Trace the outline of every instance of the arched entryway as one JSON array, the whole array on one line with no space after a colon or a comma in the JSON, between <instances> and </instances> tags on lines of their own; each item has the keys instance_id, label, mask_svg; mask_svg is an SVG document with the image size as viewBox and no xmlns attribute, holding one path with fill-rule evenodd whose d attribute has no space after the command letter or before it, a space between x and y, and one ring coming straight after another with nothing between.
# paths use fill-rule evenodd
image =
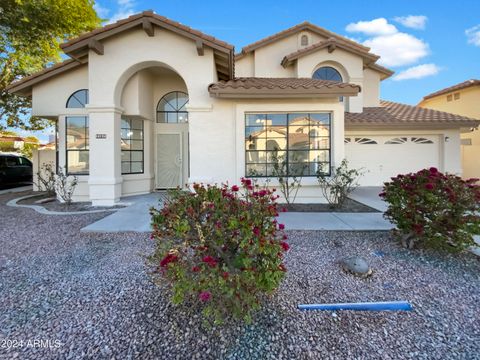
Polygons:
<instances>
[{"instance_id":1,"label":"arched entryway","mask_svg":"<svg viewBox=\"0 0 480 360\"><path fill-rule=\"evenodd\" d=\"M122 188L123 195L134 193L151 191L155 189L165 189L181 187L188 181L188 113L186 108L189 99L187 85L183 79L178 73L168 66L157 65L143 68L132 74L125 84L121 92L121 106L123 110L122 118L121 157L121 164L123 181ZM138 171L141 167L138 161L143 161L143 172ZM137 172L132 172L133 167Z\"/></svg>"}]
</instances>

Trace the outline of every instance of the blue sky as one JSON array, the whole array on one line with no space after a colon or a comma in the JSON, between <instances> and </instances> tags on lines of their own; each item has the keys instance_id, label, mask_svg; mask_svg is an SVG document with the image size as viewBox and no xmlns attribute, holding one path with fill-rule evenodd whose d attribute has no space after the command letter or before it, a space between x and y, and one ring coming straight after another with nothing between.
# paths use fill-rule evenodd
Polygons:
<instances>
[{"instance_id":1,"label":"blue sky","mask_svg":"<svg viewBox=\"0 0 480 360\"><path fill-rule=\"evenodd\" d=\"M95 5L100 17L114 21L144 10L150 10L233 44L238 52L241 47L306 20L371 47L373 52L382 57L383 65L397 72L392 78L382 82L381 98L416 105L424 95L448 86L473 78L480 78L480 0L425 0L421 1L411 0L382 1L378 0L308 1L304 0L290 1L192 1L98 0Z\"/></svg>"}]
</instances>

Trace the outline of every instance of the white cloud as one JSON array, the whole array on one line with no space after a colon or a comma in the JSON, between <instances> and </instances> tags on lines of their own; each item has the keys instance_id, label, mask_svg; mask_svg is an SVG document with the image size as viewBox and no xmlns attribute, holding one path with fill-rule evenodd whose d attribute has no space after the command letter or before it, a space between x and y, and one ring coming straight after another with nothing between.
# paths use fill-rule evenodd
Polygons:
<instances>
[{"instance_id":1,"label":"white cloud","mask_svg":"<svg viewBox=\"0 0 480 360\"><path fill-rule=\"evenodd\" d=\"M394 25L388 23L388 21L384 18L378 18L370 21L360 21L355 23L351 23L347 25L346 30L348 32L359 32L368 35L384 35L393 34L399 31L397 29Z\"/></svg>"},{"instance_id":2,"label":"white cloud","mask_svg":"<svg viewBox=\"0 0 480 360\"><path fill-rule=\"evenodd\" d=\"M431 62L430 64L424 64L412 67L411 67L401 72L392 79L395 81L399 81L413 79L419 79L438 74L441 68Z\"/></svg>"},{"instance_id":3,"label":"white cloud","mask_svg":"<svg viewBox=\"0 0 480 360\"><path fill-rule=\"evenodd\" d=\"M467 35L468 43L475 45L480 47L480 24L466 30L465 33Z\"/></svg>"},{"instance_id":4,"label":"white cloud","mask_svg":"<svg viewBox=\"0 0 480 360\"><path fill-rule=\"evenodd\" d=\"M407 15L409 16L405 16L395 17L394 20L399 23L406 27L414 29L422 30L425 29L426 23L428 19L426 16L422 15Z\"/></svg>"},{"instance_id":5,"label":"white cloud","mask_svg":"<svg viewBox=\"0 0 480 360\"><path fill-rule=\"evenodd\" d=\"M136 3L132 0L117 0L117 9L109 19L107 23L109 24L128 17L136 13L135 7Z\"/></svg>"},{"instance_id":6,"label":"white cloud","mask_svg":"<svg viewBox=\"0 0 480 360\"><path fill-rule=\"evenodd\" d=\"M104 7L97 2L94 5L94 9L99 17L102 18L102 19L107 17L110 12L110 11L108 8Z\"/></svg>"},{"instance_id":7,"label":"white cloud","mask_svg":"<svg viewBox=\"0 0 480 360\"><path fill-rule=\"evenodd\" d=\"M359 32L369 36L363 43L365 46L370 47L372 52L380 56L379 63L386 66L401 66L413 64L428 54L429 50L428 44L412 35L399 31L395 26L391 24L384 18L379 18L369 21L361 21L347 25L346 31L351 32ZM410 17L418 18L422 16L408 16ZM416 25L418 25L418 19L416 19ZM414 22L412 19L410 23Z\"/></svg>"},{"instance_id":8,"label":"white cloud","mask_svg":"<svg viewBox=\"0 0 480 360\"><path fill-rule=\"evenodd\" d=\"M400 66L413 64L429 54L429 47L427 43L409 34L403 33L398 33L390 35L378 36L364 41L363 45L370 47L372 52L380 56L379 63L388 66Z\"/></svg>"}]
</instances>

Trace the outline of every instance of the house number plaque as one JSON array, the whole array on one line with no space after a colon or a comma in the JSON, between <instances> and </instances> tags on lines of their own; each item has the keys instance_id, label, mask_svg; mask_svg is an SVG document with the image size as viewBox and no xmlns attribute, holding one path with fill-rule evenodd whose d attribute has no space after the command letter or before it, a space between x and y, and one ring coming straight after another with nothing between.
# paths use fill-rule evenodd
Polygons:
<instances>
[{"instance_id":1,"label":"house number plaque","mask_svg":"<svg viewBox=\"0 0 480 360\"><path fill-rule=\"evenodd\" d=\"M105 134L96 134L96 139L106 139L107 137L107 135Z\"/></svg>"}]
</instances>

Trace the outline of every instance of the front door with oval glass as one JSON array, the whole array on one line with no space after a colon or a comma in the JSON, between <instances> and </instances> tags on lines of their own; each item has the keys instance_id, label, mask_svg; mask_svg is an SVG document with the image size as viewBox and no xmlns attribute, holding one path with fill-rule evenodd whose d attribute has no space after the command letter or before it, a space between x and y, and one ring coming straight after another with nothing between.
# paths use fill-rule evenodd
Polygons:
<instances>
[{"instance_id":1,"label":"front door with oval glass","mask_svg":"<svg viewBox=\"0 0 480 360\"><path fill-rule=\"evenodd\" d=\"M182 142L181 133L165 133L163 134L157 134L157 151L156 155L157 159L156 164L156 187L160 189L166 189L175 188L182 185L183 162L182 161Z\"/></svg>"}]
</instances>

